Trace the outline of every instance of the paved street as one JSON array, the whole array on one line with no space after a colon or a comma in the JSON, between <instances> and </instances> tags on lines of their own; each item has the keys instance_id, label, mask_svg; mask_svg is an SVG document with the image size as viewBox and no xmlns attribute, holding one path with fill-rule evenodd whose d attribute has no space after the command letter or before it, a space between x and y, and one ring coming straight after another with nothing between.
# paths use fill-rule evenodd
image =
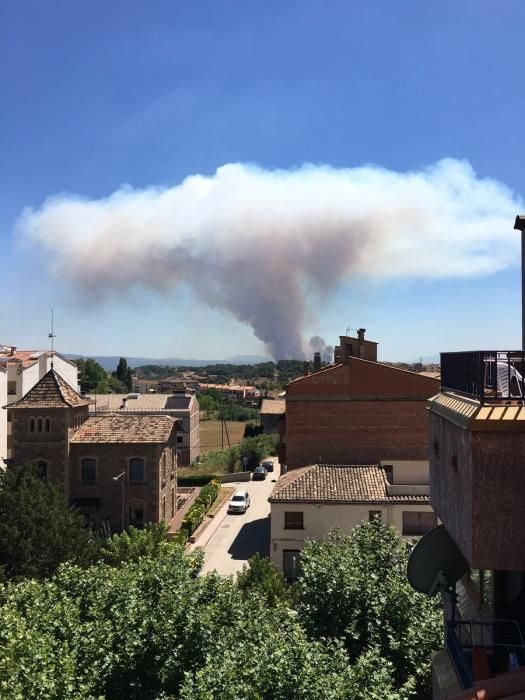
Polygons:
<instances>
[{"instance_id":1,"label":"paved street","mask_svg":"<svg viewBox=\"0 0 525 700\"><path fill-rule=\"evenodd\" d=\"M224 575L231 574L241 570L244 563L257 552L263 555L269 555L270 533L270 505L267 500L281 471L278 463L274 457L275 468L273 473L269 473L265 481L255 481L227 484L237 489L247 490L251 498L251 506L245 514L228 514L208 543L204 548L205 556L204 572L215 570Z\"/></svg>"}]
</instances>

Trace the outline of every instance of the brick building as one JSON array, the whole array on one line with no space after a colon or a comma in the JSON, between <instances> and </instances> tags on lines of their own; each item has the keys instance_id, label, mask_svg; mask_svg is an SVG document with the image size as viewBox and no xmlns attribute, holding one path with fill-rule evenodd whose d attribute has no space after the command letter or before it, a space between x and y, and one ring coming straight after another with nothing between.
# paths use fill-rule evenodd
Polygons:
<instances>
[{"instance_id":1,"label":"brick building","mask_svg":"<svg viewBox=\"0 0 525 700\"><path fill-rule=\"evenodd\" d=\"M453 586L454 593L445 590L445 649L434 656L433 662L434 700L492 697L525 698L525 532L524 523L525 481L523 470L525 447L525 351L444 352L441 357L442 389L429 403L430 435L430 492L432 506L468 565L465 575Z\"/></svg>"},{"instance_id":2,"label":"brick building","mask_svg":"<svg viewBox=\"0 0 525 700\"><path fill-rule=\"evenodd\" d=\"M428 455L428 427L426 401L439 390L439 380L376 362L378 344L364 340L364 329L360 329L357 338L341 336L340 345L334 350L337 363L289 383L286 393L286 414L280 426L282 438L279 460L291 469L321 462L331 464L367 464L378 463L382 460L426 460Z\"/></svg>"},{"instance_id":3,"label":"brick building","mask_svg":"<svg viewBox=\"0 0 525 700\"><path fill-rule=\"evenodd\" d=\"M8 411L12 426L12 464L35 463L43 477L59 485L68 500L89 515L97 526L101 526L116 532L129 524L141 526L148 521L172 520L176 506L176 455L178 422L168 415L126 415L121 414L89 415L90 400L80 395L52 368L22 399L9 405Z\"/></svg>"}]
</instances>

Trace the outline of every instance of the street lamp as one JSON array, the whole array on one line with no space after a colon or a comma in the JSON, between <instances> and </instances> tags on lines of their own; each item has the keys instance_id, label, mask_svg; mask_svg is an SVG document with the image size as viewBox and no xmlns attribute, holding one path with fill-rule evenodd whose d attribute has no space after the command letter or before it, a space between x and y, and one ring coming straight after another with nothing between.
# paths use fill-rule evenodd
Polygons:
<instances>
[{"instance_id":1,"label":"street lamp","mask_svg":"<svg viewBox=\"0 0 525 700\"><path fill-rule=\"evenodd\" d=\"M116 483L121 478L122 490L121 516L121 528L123 533L125 529L125 480L126 472L124 471L118 475L113 477L113 479Z\"/></svg>"}]
</instances>

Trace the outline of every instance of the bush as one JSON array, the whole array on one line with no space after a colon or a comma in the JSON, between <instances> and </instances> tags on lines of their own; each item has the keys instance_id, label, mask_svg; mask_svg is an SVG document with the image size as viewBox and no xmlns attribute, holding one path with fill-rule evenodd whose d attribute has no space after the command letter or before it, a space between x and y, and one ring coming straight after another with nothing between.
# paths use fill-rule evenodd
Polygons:
<instances>
[{"instance_id":1,"label":"bush","mask_svg":"<svg viewBox=\"0 0 525 700\"><path fill-rule=\"evenodd\" d=\"M189 509L182 523L181 530L186 532L188 538L193 533L203 520L206 514L216 499L221 486L220 481L214 480L204 486L195 501Z\"/></svg>"}]
</instances>

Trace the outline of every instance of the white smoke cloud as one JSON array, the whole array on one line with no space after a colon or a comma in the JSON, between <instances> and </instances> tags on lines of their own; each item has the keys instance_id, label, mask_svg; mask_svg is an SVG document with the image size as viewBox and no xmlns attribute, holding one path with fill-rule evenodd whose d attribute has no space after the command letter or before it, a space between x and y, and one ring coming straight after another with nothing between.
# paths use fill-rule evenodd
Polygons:
<instances>
[{"instance_id":1,"label":"white smoke cloud","mask_svg":"<svg viewBox=\"0 0 525 700\"><path fill-rule=\"evenodd\" d=\"M227 164L211 176L192 175L176 187L139 190L125 187L106 198L91 201L76 195L61 195L48 199L39 210L27 209L17 223L19 233L53 252L55 273L92 295L110 296L139 285L167 294L179 284L189 285L200 300L211 307L225 309L242 322L248 324L276 358L301 357L306 348L302 335L306 309L305 294L327 294L351 276L374 278L438 278L486 275L519 263L519 240L511 225L522 203L505 185L494 180L477 178L469 163L447 159L420 171L399 173L372 166L348 169L309 165L291 171L267 171L251 165Z\"/></svg>"}]
</instances>

